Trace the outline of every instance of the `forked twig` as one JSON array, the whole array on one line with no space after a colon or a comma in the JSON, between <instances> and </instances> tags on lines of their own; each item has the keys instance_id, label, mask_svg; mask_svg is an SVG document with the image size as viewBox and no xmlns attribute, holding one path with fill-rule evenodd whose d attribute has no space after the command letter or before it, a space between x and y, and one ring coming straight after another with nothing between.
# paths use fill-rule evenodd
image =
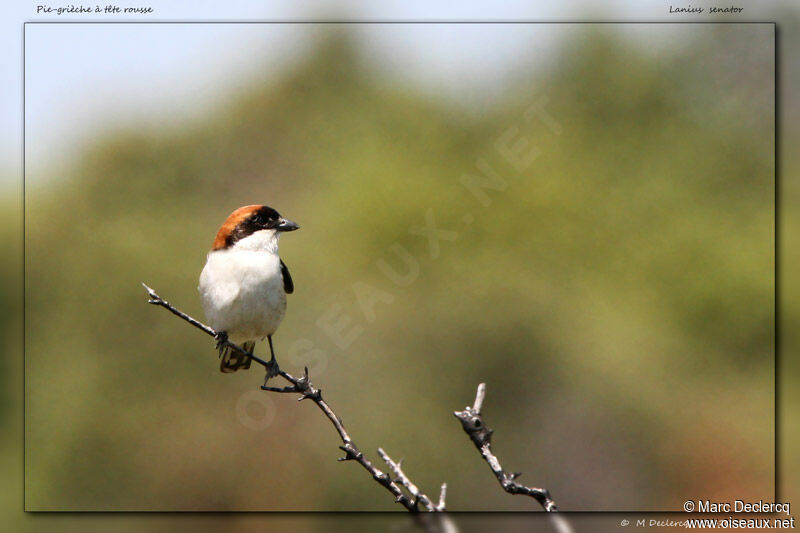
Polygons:
<instances>
[{"instance_id":1,"label":"forked twig","mask_svg":"<svg viewBox=\"0 0 800 533\"><path fill-rule=\"evenodd\" d=\"M382 448L378 448L378 453L397 478L396 481L402 484L411 494L414 501L420 503L429 511L445 511L445 501L447 484L443 483L441 487L439 500L438 504L434 504L426 494L421 492L418 488L408 477L402 469L402 460L395 462L391 458Z\"/></svg>"}]
</instances>

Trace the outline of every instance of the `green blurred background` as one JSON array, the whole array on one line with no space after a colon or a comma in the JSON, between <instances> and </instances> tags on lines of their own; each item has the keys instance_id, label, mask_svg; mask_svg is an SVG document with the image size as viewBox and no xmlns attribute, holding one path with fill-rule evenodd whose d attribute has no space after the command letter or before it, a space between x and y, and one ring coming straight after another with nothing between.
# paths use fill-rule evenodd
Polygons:
<instances>
[{"instance_id":1,"label":"green blurred background","mask_svg":"<svg viewBox=\"0 0 800 533\"><path fill-rule=\"evenodd\" d=\"M263 402L241 406L263 379L258 371L219 375L213 341L159 309L147 306L142 280L185 311L202 319L195 285L213 235L230 210L249 203L268 203L303 227L282 240L281 252L298 287L275 342L283 368L296 374L305 363L360 447L376 461L378 445L405 462L406 472L429 493L447 480L451 510L530 509L530 502L503 494L451 413L472 402L477 383L487 382L486 419L495 432L494 448L508 469L524 471L523 482L548 487L563 510L678 510L685 499L773 500L774 471L774 46L772 25L708 25L681 48L649 48L646 43L676 26L651 25L636 43L620 37L620 26L573 27L549 64L520 70L491 101L473 105L402 84L364 59L365 52L346 27L320 26L305 54L279 77L247 87L196 119L168 127L103 130L70 168L51 169L54 178L28 185L26 200L25 494L27 510L396 510L396 505L357 465L339 463L336 434L316 409L289 396L263 395ZM457 236L432 257L428 241L408 229L425 225L426 212ZM485 162L506 184L479 200L461 183L465 174L478 175ZM420 270L407 286L398 287L381 272L383 262L402 270L397 244L409 253ZM345 317L355 338L343 350L319 323L323 316ZM501 152L523 137L539 155L521 170ZM359 304L353 283L369 286L380 299L370 314ZM531 106L546 103L548 121L530 115ZM255 430L244 421L257 419L267 426Z\"/></svg>"}]
</instances>

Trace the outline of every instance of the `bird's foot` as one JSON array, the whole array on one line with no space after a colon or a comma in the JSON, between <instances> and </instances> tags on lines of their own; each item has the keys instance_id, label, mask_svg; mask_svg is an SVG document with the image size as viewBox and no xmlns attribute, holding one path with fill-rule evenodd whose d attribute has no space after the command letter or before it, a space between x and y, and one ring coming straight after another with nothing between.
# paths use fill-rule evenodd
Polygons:
<instances>
[{"instance_id":1,"label":"bird's foot","mask_svg":"<svg viewBox=\"0 0 800 533\"><path fill-rule=\"evenodd\" d=\"M272 358L268 363L267 361L266 370L266 375L264 383L266 385L269 379L279 375L281 371L279 367L278 363L276 359Z\"/></svg>"},{"instance_id":2,"label":"bird's foot","mask_svg":"<svg viewBox=\"0 0 800 533\"><path fill-rule=\"evenodd\" d=\"M221 357L224 347L225 349L225 344L228 340L228 336L226 332L222 331L216 333L214 337L216 341L216 347L219 352Z\"/></svg>"}]
</instances>

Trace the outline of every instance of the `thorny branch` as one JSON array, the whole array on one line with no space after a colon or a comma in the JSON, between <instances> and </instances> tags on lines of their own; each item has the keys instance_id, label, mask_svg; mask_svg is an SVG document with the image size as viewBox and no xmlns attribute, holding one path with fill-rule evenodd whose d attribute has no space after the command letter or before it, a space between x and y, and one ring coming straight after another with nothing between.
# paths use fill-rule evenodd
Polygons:
<instances>
[{"instance_id":1,"label":"thorny branch","mask_svg":"<svg viewBox=\"0 0 800 533\"><path fill-rule=\"evenodd\" d=\"M266 391L281 393L297 393L301 395L297 401L311 399L333 424L343 443L339 448L346 454L339 461L354 460L370 473L375 481L394 495L396 502L401 504L409 511L414 513L419 512L419 502L429 511L436 512L445 510L446 484L443 484L438 504L434 505L429 498L414 485L401 470L399 463L395 463L379 448L379 452L398 478L397 482L392 479L389 474L381 471L372 464L357 447L347 432L341 420L322 397L322 391L312 385L306 367L303 376L296 377L282 370L278 374L292 385L284 387L275 387L264 385L260 388ZM182 319L213 337L218 338L215 330L179 310L160 297L154 290L143 283L150 297L148 303L163 307ZM245 355L262 366L267 367L266 362L223 337L219 342ZM402 484L411 494L411 498L402 491L398 482ZM448 521L442 524L445 529L451 525Z\"/></svg>"},{"instance_id":2,"label":"thorny branch","mask_svg":"<svg viewBox=\"0 0 800 533\"><path fill-rule=\"evenodd\" d=\"M402 470L402 460L395 462L381 447L377 451L395 476L395 480L374 466L357 447L347 432L341 420L322 397L322 391L312 385L306 366L303 376L298 378L282 370L277 374L291 384L285 387L261 386L262 390L280 393L300 393L299 401L311 399L333 424L343 443L339 448L346 454L339 461L355 460L372 475L373 479L395 496L395 501L414 514L418 513L420 504L428 511L435 513L442 519L437 522L422 521L427 530L449 533L457 532L455 525L444 512L447 484L442 484L439 499L436 504L414 484ZM504 490L512 494L523 494L533 497L548 511L557 511L556 506L546 489L527 487L515 482L520 473L508 473L503 470L497 458L491 451L491 438L493 431L486 426L480 413L485 395L485 383L480 383L473 406L454 414L462 423L464 429L492 469ZM226 338L220 338L215 330L181 311L159 296L153 289L142 283L149 296L148 303L163 307L190 324L266 368L269 364ZM571 528L565 520L553 515L555 529L561 533L571 533ZM406 488L410 497L403 492L400 485Z\"/></svg>"},{"instance_id":3,"label":"thorny branch","mask_svg":"<svg viewBox=\"0 0 800 533\"><path fill-rule=\"evenodd\" d=\"M401 467L402 463L402 459L395 463L382 448L378 448L378 453L387 464L397 478L396 481L405 486L416 502L420 503L429 511L445 511L445 502L447 483L442 483L440 495L438 504L434 504L427 495L419 491L418 487L406 476Z\"/></svg>"},{"instance_id":4,"label":"thorny branch","mask_svg":"<svg viewBox=\"0 0 800 533\"><path fill-rule=\"evenodd\" d=\"M461 422L464 430L468 435L490 467L505 491L511 494L521 494L529 496L537 500L547 512L557 511L557 508L547 489L527 487L515 481L522 473L513 473L504 471L498 459L493 453L491 447L491 439L493 430L486 426L481 414L481 410L485 395L485 383L480 383L477 390L475 401L472 407L467 406L464 411L457 411L453 413Z\"/></svg>"},{"instance_id":5,"label":"thorny branch","mask_svg":"<svg viewBox=\"0 0 800 533\"><path fill-rule=\"evenodd\" d=\"M545 511L552 512L551 517L553 527L559 533L572 533L572 528L565 518L556 512L557 508L547 489L527 487L515 481L522 473L511 473L504 471L498 459L491 450L491 439L493 432L484 422L481 413L486 388L485 383L480 383L477 389L475 401L472 407L467 406L463 411L457 411L453 413L461 422L464 430L468 435L490 467L505 491L511 494L521 494L529 496L535 499L541 504Z\"/></svg>"}]
</instances>

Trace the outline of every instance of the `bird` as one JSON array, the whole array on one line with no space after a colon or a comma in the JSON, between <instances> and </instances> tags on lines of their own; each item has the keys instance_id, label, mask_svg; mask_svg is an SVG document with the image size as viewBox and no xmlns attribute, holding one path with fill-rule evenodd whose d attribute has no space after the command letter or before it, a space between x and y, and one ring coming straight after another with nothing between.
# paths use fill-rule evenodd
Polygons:
<instances>
[{"instance_id":1,"label":"bird","mask_svg":"<svg viewBox=\"0 0 800 533\"><path fill-rule=\"evenodd\" d=\"M271 357L267 365L266 381L280 373L274 350L272 338L285 315L287 295L294 292L294 284L288 268L278 255L278 244L281 234L299 229L297 224L284 218L274 209L265 205L247 205L233 211L218 230L200 277L198 288L207 321L216 333L221 372L228 373L250 368L251 358L231 348L226 341L237 344L252 354L257 341L268 339Z\"/></svg>"}]
</instances>

